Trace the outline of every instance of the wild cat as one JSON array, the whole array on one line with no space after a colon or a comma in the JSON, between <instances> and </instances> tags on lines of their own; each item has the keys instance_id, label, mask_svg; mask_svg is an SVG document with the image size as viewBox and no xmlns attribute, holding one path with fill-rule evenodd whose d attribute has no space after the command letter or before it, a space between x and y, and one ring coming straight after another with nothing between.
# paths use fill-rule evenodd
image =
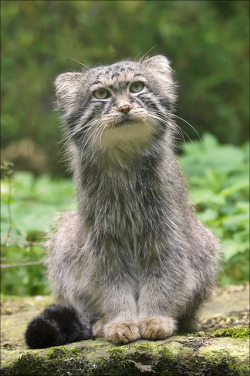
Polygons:
<instances>
[{"instance_id":1,"label":"wild cat","mask_svg":"<svg viewBox=\"0 0 250 376\"><path fill-rule=\"evenodd\" d=\"M180 171L174 151L174 142L177 129L173 119L173 106L176 99L175 87L169 62L166 57L160 55L138 61L122 61L109 66L102 66L59 75L55 82L57 102L67 134L77 193L78 211L62 213L47 243L47 260L48 276L54 293L59 303L48 308L41 314L31 321L26 332L26 343L32 348L42 348L94 337L102 337L114 343L127 343L142 338L152 340L164 339L172 335L174 331L186 329L192 324L200 304L208 295L215 283L219 256L219 245L213 234L200 223L189 203L184 179Z\"/></svg>"}]
</instances>

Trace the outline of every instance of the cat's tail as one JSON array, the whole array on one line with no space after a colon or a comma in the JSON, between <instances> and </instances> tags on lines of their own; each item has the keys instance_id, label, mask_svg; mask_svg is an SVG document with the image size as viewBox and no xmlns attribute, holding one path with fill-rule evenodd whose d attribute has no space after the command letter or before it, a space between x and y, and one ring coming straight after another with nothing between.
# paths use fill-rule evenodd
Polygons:
<instances>
[{"instance_id":1,"label":"cat's tail","mask_svg":"<svg viewBox=\"0 0 250 376\"><path fill-rule=\"evenodd\" d=\"M92 339L92 329L90 323L79 318L77 312L73 309L59 304L50 306L47 308L30 322L25 333L26 344L31 348L36 349L62 345L65 344L81 340Z\"/></svg>"}]
</instances>

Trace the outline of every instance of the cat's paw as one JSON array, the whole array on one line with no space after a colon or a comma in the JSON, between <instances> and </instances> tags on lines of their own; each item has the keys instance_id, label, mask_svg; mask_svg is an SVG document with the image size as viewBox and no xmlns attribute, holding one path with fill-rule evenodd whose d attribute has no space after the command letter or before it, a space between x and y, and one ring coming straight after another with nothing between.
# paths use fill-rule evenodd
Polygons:
<instances>
[{"instance_id":1,"label":"cat's paw","mask_svg":"<svg viewBox=\"0 0 250 376\"><path fill-rule=\"evenodd\" d=\"M175 324L173 319L172 319L168 317L160 316L158 317L153 317L142 319L140 320L139 325L140 333L142 338L152 340L157 340L164 339L171 336L172 335L175 328Z\"/></svg>"},{"instance_id":2,"label":"cat's paw","mask_svg":"<svg viewBox=\"0 0 250 376\"><path fill-rule=\"evenodd\" d=\"M104 329L105 321L102 319L99 320L94 324L92 328L92 332L94 337L104 337Z\"/></svg>"},{"instance_id":3,"label":"cat's paw","mask_svg":"<svg viewBox=\"0 0 250 376\"><path fill-rule=\"evenodd\" d=\"M104 332L106 340L110 341L116 344L123 343L128 343L136 340L140 338L139 329L137 323L136 323L132 321L126 321L122 322L111 322L105 325L104 328Z\"/></svg>"}]
</instances>

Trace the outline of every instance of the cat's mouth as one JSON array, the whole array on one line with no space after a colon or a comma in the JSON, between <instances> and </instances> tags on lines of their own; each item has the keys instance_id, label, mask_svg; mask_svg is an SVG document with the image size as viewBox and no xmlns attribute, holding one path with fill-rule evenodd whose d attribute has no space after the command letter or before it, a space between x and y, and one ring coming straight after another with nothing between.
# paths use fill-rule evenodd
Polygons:
<instances>
[{"instance_id":1,"label":"cat's mouth","mask_svg":"<svg viewBox=\"0 0 250 376\"><path fill-rule=\"evenodd\" d=\"M118 118L116 122L115 127L118 127L128 125L132 123L139 122L141 122L140 118L137 117L131 114L127 114L125 115L124 115Z\"/></svg>"}]
</instances>

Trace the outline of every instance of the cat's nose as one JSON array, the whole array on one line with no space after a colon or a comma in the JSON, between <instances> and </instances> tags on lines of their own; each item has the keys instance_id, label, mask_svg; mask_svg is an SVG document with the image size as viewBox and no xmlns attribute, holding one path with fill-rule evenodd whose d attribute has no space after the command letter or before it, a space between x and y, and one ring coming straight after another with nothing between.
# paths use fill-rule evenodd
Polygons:
<instances>
[{"instance_id":1,"label":"cat's nose","mask_svg":"<svg viewBox=\"0 0 250 376\"><path fill-rule=\"evenodd\" d=\"M119 111L123 113L124 114L126 114L131 110L132 106L128 104L124 105L123 105L119 107Z\"/></svg>"}]
</instances>

